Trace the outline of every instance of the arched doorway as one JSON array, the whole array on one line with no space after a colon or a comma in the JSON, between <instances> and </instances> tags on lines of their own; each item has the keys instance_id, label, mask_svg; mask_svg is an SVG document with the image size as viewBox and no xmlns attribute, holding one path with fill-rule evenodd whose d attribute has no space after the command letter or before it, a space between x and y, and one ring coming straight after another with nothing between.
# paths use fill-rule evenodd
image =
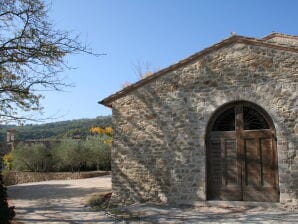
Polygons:
<instances>
[{"instance_id":1,"label":"arched doorway","mask_svg":"<svg viewBox=\"0 0 298 224\"><path fill-rule=\"evenodd\" d=\"M260 107L252 103L244 101L240 101L227 104L218 109L214 114L208 125L206 138L207 152L207 200L214 200L241 201L264 201L275 202L279 201L278 170L277 164L276 137L274 125L269 115Z\"/></svg>"}]
</instances>

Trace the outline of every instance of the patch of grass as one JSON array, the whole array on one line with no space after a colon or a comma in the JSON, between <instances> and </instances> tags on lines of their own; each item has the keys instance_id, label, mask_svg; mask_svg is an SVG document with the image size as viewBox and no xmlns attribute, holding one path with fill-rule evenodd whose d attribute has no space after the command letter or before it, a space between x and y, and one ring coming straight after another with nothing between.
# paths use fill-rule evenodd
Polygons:
<instances>
[{"instance_id":1,"label":"patch of grass","mask_svg":"<svg viewBox=\"0 0 298 224\"><path fill-rule=\"evenodd\" d=\"M92 209L99 210L105 209L109 207L109 204L111 196L111 194L113 193L105 191L107 192L99 192L92 195L87 201L87 205L91 207Z\"/></svg>"}]
</instances>

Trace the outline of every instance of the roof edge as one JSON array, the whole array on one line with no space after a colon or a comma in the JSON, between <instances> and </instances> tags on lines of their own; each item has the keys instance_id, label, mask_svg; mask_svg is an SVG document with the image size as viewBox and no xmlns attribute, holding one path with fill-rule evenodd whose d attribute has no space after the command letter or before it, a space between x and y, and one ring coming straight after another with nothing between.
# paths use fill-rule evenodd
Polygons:
<instances>
[{"instance_id":1,"label":"roof edge","mask_svg":"<svg viewBox=\"0 0 298 224\"><path fill-rule=\"evenodd\" d=\"M140 87L145 85L150 82L164 75L169 72L179 68L188 64L211 52L212 52L234 43L243 43L258 46L263 46L280 50L289 51L293 52L298 53L298 49L296 48L285 46L264 42L265 38L269 39L280 35L285 36L289 36L277 33L273 33L261 39L247 37L236 35L234 35L217 43L194 54L170 66L160 70L149 76L134 83L111 95L98 102L98 103L106 106L112 108L112 102L122 97ZM298 36L290 36L297 39Z\"/></svg>"},{"instance_id":2,"label":"roof edge","mask_svg":"<svg viewBox=\"0 0 298 224\"><path fill-rule=\"evenodd\" d=\"M273 32L268 35L264 36L261 40L267 40L271 39L275 37L280 37L285 38L298 40L298 36L285 34L276 32Z\"/></svg>"},{"instance_id":3,"label":"roof edge","mask_svg":"<svg viewBox=\"0 0 298 224\"><path fill-rule=\"evenodd\" d=\"M144 85L153 80L158 78L164 74L186 64L187 64L197 58L198 58L198 55L204 55L208 53L215 48L219 49L219 48L223 47L220 45L226 44L237 38L240 36L235 35L231 37L230 37L207 48L203 49L203 50L192 55L169 66L156 72L151 75L136 82L107 97L100 101L98 103L106 106L112 108L112 106L110 103L124 95Z\"/></svg>"}]
</instances>

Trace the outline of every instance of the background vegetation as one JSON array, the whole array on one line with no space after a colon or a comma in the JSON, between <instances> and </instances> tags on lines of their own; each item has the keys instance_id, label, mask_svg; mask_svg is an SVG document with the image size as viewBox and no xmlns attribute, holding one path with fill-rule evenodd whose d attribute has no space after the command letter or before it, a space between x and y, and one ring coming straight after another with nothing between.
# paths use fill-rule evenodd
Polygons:
<instances>
[{"instance_id":1,"label":"background vegetation","mask_svg":"<svg viewBox=\"0 0 298 224\"><path fill-rule=\"evenodd\" d=\"M32 139L52 139L71 138L76 135L80 135L84 139L90 132L90 127L107 127L111 126L111 116L101 116L93 119L82 119L65 121L55 122L38 125L33 125L31 124L22 126L4 125L0 125L0 139L5 141L6 133L7 129L16 129L16 141L22 141Z\"/></svg>"},{"instance_id":2,"label":"background vegetation","mask_svg":"<svg viewBox=\"0 0 298 224\"><path fill-rule=\"evenodd\" d=\"M6 170L41 172L60 171L68 171L95 170L110 170L110 164L111 158L110 154L112 139L112 128L110 127L102 128L98 127L94 127L89 130L88 134L85 138L75 139L69 138L52 141L30 142L19 142L9 154L5 155L3 159Z\"/></svg>"},{"instance_id":3,"label":"background vegetation","mask_svg":"<svg viewBox=\"0 0 298 224\"><path fill-rule=\"evenodd\" d=\"M41 172L80 171L101 170L110 170L112 135L112 128L110 127L102 128L94 125L111 125L111 117L102 117L94 119L88 119L51 123L43 125L39 125L19 127L15 127L19 136L28 136L21 142L17 136L17 141L12 152L4 156L3 161L6 170ZM38 137L37 133L49 136L47 139L30 140L29 137ZM52 133L59 132L59 134L50 135Z\"/></svg>"}]
</instances>

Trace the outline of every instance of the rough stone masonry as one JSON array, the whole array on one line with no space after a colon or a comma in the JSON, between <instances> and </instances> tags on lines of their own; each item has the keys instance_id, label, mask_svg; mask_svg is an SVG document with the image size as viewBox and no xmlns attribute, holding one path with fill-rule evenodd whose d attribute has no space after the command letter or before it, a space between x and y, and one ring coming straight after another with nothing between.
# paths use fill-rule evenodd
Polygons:
<instances>
[{"instance_id":1,"label":"rough stone masonry","mask_svg":"<svg viewBox=\"0 0 298 224\"><path fill-rule=\"evenodd\" d=\"M297 122L298 106L297 88L298 74L298 36L293 36L274 33L260 39L251 38L235 35L152 75L104 99L101 103L112 108L113 131L112 166L112 176L113 200L118 203L129 204L136 202L154 202L170 204L188 204L193 202L206 200L206 131L208 123L216 109L229 102L238 101L247 101L261 106L270 116L273 121L276 131L279 187L280 191L280 203L288 205L298 205L298 126Z\"/></svg>"}]
</instances>

